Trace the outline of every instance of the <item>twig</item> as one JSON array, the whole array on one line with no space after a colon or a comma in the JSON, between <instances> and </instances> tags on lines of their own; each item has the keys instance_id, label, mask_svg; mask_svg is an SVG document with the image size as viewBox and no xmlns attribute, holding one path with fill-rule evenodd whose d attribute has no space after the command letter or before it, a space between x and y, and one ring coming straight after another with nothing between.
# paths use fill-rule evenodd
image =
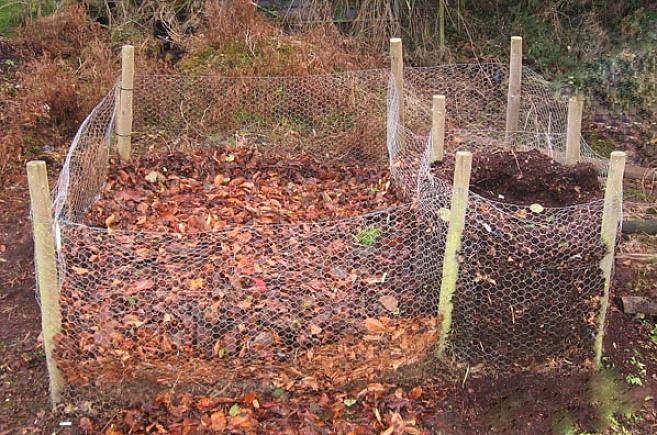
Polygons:
<instances>
[{"instance_id":1,"label":"twig","mask_svg":"<svg viewBox=\"0 0 657 435\"><path fill-rule=\"evenodd\" d=\"M520 174L519 178L523 178L524 176L520 166L516 155L513 149L509 149L512 154L514 158L517 168L520 173Z\"/></svg>"},{"instance_id":2,"label":"twig","mask_svg":"<svg viewBox=\"0 0 657 435\"><path fill-rule=\"evenodd\" d=\"M462 382L462 387L464 387L469 374L470 369L470 365L468 363L466 371L465 376Z\"/></svg>"}]
</instances>

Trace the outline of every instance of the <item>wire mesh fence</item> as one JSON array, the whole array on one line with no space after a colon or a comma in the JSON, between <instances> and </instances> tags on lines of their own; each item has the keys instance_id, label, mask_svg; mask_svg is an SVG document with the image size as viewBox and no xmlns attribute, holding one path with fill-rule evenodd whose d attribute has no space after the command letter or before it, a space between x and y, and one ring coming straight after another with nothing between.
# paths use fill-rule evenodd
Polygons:
<instances>
[{"instance_id":1,"label":"wire mesh fence","mask_svg":"<svg viewBox=\"0 0 657 435\"><path fill-rule=\"evenodd\" d=\"M447 95L446 154L465 148L487 153L495 149L538 150L559 159L565 148L566 105L553 94L546 82L529 70L524 70L521 108L522 132L504 132L507 67L486 64L405 69L404 91L401 99L387 70L360 71L313 77L262 78L192 77L136 77L133 148L137 156L205 151L238 146L246 141L258 150L258 159L241 162L245 201L256 201L260 175L291 155L305 155L320 168L347 172L349 167L371 167L385 171L381 185L393 185L394 202L344 217L310 221L277 212L276 203L250 212L272 214L265 222L214 216L199 206L194 210L211 229L179 231L172 224L154 232L115 224L118 208L98 226L88 220L95 203L120 179L133 184L135 175L116 165L113 136L116 92L110 93L83 123L70 149L55 192L54 213L62 328L56 339L56 360L66 376L70 398L121 398L127 391L147 393L172 388L211 392L230 381L256 381L277 387L317 389L408 374L404 369L434 364L439 330L438 305L451 191L450 181L436 176L431 163L431 95ZM461 249L449 353L457 363L503 370L590 362L604 279L598 264L607 251L599 236L603 201L539 211L471 195ZM208 204L233 204L211 183L226 167L207 166L188 173L172 166L154 174L159 212L166 208L170 190L194 186L208 192ZM143 193L123 188L116 206L131 212L147 214ZM603 162L584 144L584 160ZM282 184L296 183L281 175Z\"/></svg>"}]
</instances>

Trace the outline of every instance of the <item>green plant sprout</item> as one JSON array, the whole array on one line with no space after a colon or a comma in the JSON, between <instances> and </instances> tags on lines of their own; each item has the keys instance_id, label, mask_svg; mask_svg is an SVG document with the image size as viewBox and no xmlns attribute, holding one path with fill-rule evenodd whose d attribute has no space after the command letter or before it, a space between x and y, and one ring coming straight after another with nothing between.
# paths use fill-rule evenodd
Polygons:
<instances>
[{"instance_id":1,"label":"green plant sprout","mask_svg":"<svg viewBox=\"0 0 657 435\"><path fill-rule=\"evenodd\" d=\"M370 246L374 245L381 234L381 230L377 226L371 225L366 228L358 233L356 237L358 244L365 246Z\"/></svg>"}]
</instances>

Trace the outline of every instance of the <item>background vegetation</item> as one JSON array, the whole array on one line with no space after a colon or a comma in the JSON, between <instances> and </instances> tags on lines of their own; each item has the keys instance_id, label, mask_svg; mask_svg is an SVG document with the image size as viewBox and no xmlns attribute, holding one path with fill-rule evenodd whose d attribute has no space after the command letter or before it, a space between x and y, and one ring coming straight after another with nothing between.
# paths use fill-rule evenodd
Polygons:
<instances>
[{"instance_id":1,"label":"background vegetation","mask_svg":"<svg viewBox=\"0 0 657 435\"><path fill-rule=\"evenodd\" d=\"M309 74L384 65L390 35L403 35L408 64L427 65L448 62L507 61L509 35L524 35L524 62L570 92L583 92L598 112L614 119L641 121L640 148L650 156L657 139L653 123L657 109L657 4L649 0L612 1L608 0L524 0L518 1L444 0L446 45L439 45L439 0L261 0L255 3L245 0L206 1L202 0L6 0L0 7L0 68L0 152L11 157L0 164L5 169L29 155L39 154L46 147L57 149L65 146L86 114L116 80L120 46L127 41L137 46L140 71L173 71L184 74L264 75ZM614 147L604 136L601 140L592 139L604 152Z\"/></svg>"}]
</instances>

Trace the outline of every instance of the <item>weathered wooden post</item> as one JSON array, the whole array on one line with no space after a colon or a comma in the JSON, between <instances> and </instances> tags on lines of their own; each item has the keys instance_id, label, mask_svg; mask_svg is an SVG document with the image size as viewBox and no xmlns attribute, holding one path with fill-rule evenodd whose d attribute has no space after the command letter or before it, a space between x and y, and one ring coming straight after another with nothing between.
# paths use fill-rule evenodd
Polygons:
<instances>
[{"instance_id":1,"label":"weathered wooden post","mask_svg":"<svg viewBox=\"0 0 657 435\"><path fill-rule=\"evenodd\" d=\"M31 203L31 209L34 237L35 268L40 301L43 340L49 378L50 395L53 408L61 401L63 389L65 385L64 378L54 359L54 337L61 331L61 315L59 301L59 294L55 245L53 234L52 207L48 182L46 165L44 161L32 161L27 164L27 172Z\"/></svg>"},{"instance_id":2,"label":"weathered wooden post","mask_svg":"<svg viewBox=\"0 0 657 435\"><path fill-rule=\"evenodd\" d=\"M446 112L446 98L442 95L433 95L432 114L432 127L431 132L432 136L432 153L431 162L442 161L444 157L445 124Z\"/></svg>"},{"instance_id":3,"label":"weathered wooden post","mask_svg":"<svg viewBox=\"0 0 657 435\"><path fill-rule=\"evenodd\" d=\"M439 35L439 47L444 50L445 46L445 0L438 0L438 13Z\"/></svg>"},{"instance_id":4,"label":"weathered wooden post","mask_svg":"<svg viewBox=\"0 0 657 435\"><path fill-rule=\"evenodd\" d=\"M122 48L122 73L119 97L119 106L116 123L116 132L118 139L118 150L121 160L125 161L129 159L131 154L131 141L133 118L133 101L134 79L134 46L125 44Z\"/></svg>"},{"instance_id":5,"label":"weathered wooden post","mask_svg":"<svg viewBox=\"0 0 657 435\"><path fill-rule=\"evenodd\" d=\"M516 36L512 36L511 41L509 79L507 100L506 126L505 130L507 143L510 141L512 133L518 130L519 117L521 101L522 56L522 37Z\"/></svg>"},{"instance_id":6,"label":"weathered wooden post","mask_svg":"<svg viewBox=\"0 0 657 435\"><path fill-rule=\"evenodd\" d=\"M398 98L399 118L399 122L403 124L404 115L403 90L403 85L404 81L403 76L403 57L402 42L401 38L390 38L391 71L396 92Z\"/></svg>"},{"instance_id":7,"label":"weathered wooden post","mask_svg":"<svg viewBox=\"0 0 657 435\"><path fill-rule=\"evenodd\" d=\"M456 161L453 184L448 230L444 254L441 286L438 311L441 323L437 355L443 357L451 326L453 305L452 298L456 288L459 267L458 258L458 252L460 248L462 233L464 229L469 190L469 185L472 161L472 153L465 151L458 151L456 155Z\"/></svg>"},{"instance_id":8,"label":"weathered wooden post","mask_svg":"<svg viewBox=\"0 0 657 435\"><path fill-rule=\"evenodd\" d=\"M623 179L626 157L626 152L615 151L611 154L605 191L601 230L601 237L607 251L600 263L600 267L603 271L604 277L604 291L600 303L600 312L598 318L597 332L594 343L594 367L600 369L603 347L604 330L609 303L612 272L614 264L614 254L616 239L621 220L622 208Z\"/></svg>"},{"instance_id":9,"label":"weathered wooden post","mask_svg":"<svg viewBox=\"0 0 657 435\"><path fill-rule=\"evenodd\" d=\"M581 150L580 152L581 127L583 108L583 99L576 97L570 97L568 105L567 130L566 139L566 165L576 165L580 160Z\"/></svg>"}]
</instances>

